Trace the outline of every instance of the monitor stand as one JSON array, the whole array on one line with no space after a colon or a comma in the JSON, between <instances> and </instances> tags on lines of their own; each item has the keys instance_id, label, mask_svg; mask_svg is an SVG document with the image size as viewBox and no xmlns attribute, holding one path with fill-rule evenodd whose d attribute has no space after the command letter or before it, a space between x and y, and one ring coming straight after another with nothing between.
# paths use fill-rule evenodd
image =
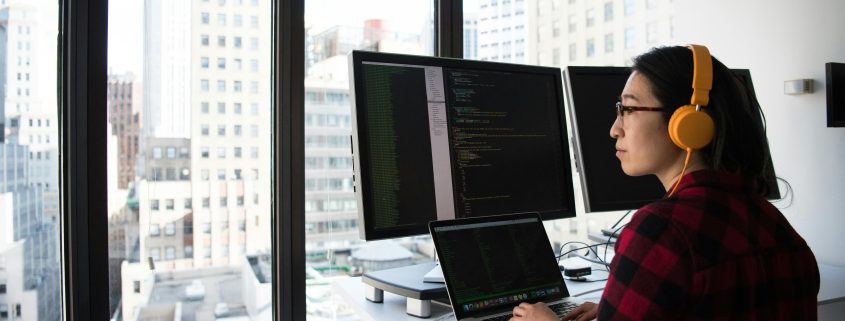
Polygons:
<instances>
[{"instance_id":1,"label":"monitor stand","mask_svg":"<svg viewBox=\"0 0 845 321\"><path fill-rule=\"evenodd\" d=\"M362 276L362 280L365 285L365 296L370 302L382 303L384 291L406 297L406 313L421 318L428 318L431 314L431 301L448 305L448 297L444 283L424 282L424 276L435 269L439 270L439 265L434 262L366 273Z\"/></svg>"}]
</instances>

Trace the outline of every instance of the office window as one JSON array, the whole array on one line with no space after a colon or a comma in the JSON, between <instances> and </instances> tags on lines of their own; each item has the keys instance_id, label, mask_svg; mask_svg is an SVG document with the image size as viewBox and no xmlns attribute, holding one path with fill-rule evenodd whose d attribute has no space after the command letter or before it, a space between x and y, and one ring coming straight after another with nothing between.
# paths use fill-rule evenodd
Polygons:
<instances>
[{"instance_id":1,"label":"office window","mask_svg":"<svg viewBox=\"0 0 845 321\"><path fill-rule=\"evenodd\" d=\"M210 91L209 90L209 81L206 79L201 79L200 81L200 85L201 91L206 92Z\"/></svg>"},{"instance_id":2,"label":"office window","mask_svg":"<svg viewBox=\"0 0 845 321\"><path fill-rule=\"evenodd\" d=\"M220 92L225 92L226 90L226 81L224 80L218 80L217 83L217 91Z\"/></svg>"},{"instance_id":3,"label":"office window","mask_svg":"<svg viewBox=\"0 0 845 321\"><path fill-rule=\"evenodd\" d=\"M209 159L209 147L205 146L201 147L201 158L207 159L208 157Z\"/></svg>"},{"instance_id":4,"label":"office window","mask_svg":"<svg viewBox=\"0 0 845 321\"><path fill-rule=\"evenodd\" d=\"M149 256L153 261L157 262L161 260L160 252L160 248L155 247L157 248L151 248L150 251L150 256Z\"/></svg>"},{"instance_id":5,"label":"office window","mask_svg":"<svg viewBox=\"0 0 845 321\"><path fill-rule=\"evenodd\" d=\"M210 198L208 197L203 197L202 200L202 206L205 210L206 209L210 207Z\"/></svg>"},{"instance_id":6,"label":"office window","mask_svg":"<svg viewBox=\"0 0 845 321\"><path fill-rule=\"evenodd\" d=\"M217 172L217 179L220 180L226 180L226 170L224 169L218 169Z\"/></svg>"},{"instance_id":7,"label":"office window","mask_svg":"<svg viewBox=\"0 0 845 321\"><path fill-rule=\"evenodd\" d=\"M234 81L233 84L233 88L234 92L241 92L242 90L242 86L241 81Z\"/></svg>"},{"instance_id":8,"label":"office window","mask_svg":"<svg viewBox=\"0 0 845 321\"><path fill-rule=\"evenodd\" d=\"M152 236L160 236L160 228L159 224L151 224L149 228L149 235Z\"/></svg>"},{"instance_id":9,"label":"office window","mask_svg":"<svg viewBox=\"0 0 845 321\"><path fill-rule=\"evenodd\" d=\"M239 14L235 14L233 17L233 25L236 27L242 27L243 23L242 19L242 15Z\"/></svg>"},{"instance_id":10,"label":"office window","mask_svg":"<svg viewBox=\"0 0 845 321\"><path fill-rule=\"evenodd\" d=\"M256 159L259 157L259 152L258 147L252 147L251 146L250 151L251 158Z\"/></svg>"},{"instance_id":11,"label":"office window","mask_svg":"<svg viewBox=\"0 0 845 321\"><path fill-rule=\"evenodd\" d=\"M586 27L593 27L595 24L595 9L591 8L586 11Z\"/></svg>"},{"instance_id":12,"label":"office window","mask_svg":"<svg viewBox=\"0 0 845 321\"><path fill-rule=\"evenodd\" d=\"M226 15L221 13L217 15L217 22L218 26L226 26Z\"/></svg>"},{"instance_id":13,"label":"office window","mask_svg":"<svg viewBox=\"0 0 845 321\"><path fill-rule=\"evenodd\" d=\"M226 47L226 40L225 36L218 36L218 47Z\"/></svg>"},{"instance_id":14,"label":"office window","mask_svg":"<svg viewBox=\"0 0 845 321\"><path fill-rule=\"evenodd\" d=\"M226 62L225 58L218 58L217 61L217 65L218 69L225 69L226 67Z\"/></svg>"},{"instance_id":15,"label":"office window","mask_svg":"<svg viewBox=\"0 0 845 321\"><path fill-rule=\"evenodd\" d=\"M624 12L625 16L630 16L634 14L635 12L636 0L624 0Z\"/></svg>"},{"instance_id":16,"label":"office window","mask_svg":"<svg viewBox=\"0 0 845 321\"><path fill-rule=\"evenodd\" d=\"M170 210L174 210L175 208L175 203L174 199L165 199L165 209Z\"/></svg>"},{"instance_id":17,"label":"office window","mask_svg":"<svg viewBox=\"0 0 845 321\"><path fill-rule=\"evenodd\" d=\"M258 38L252 37L250 39L250 49L254 51L259 49L259 43Z\"/></svg>"},{"instance_id":18,"label":"office window","mask_svg":"<svg viewBox=\"0 0 845 321\"><path fill-rule=\"evenodd\" d=\"M187 258L192 258L193 256L193 246L189 245L186 245L184 248L184 257Z\"/></svg>"},{"instance_id":19,"label":"office window","mask_svg":"<svg viewBox=\"0 0 845 321\"><path fill-rule=\"evenodd\" d=\"M175 255L175 248L173 247L166 247L165 250L165 260L173 260L176 258Z\"/></svg>"},{"instance_id":20,"label":"office window","mask_svg":"<svg viewBox=\"0 0 845 321\"><path fill-rule=\"evenodd\" d=\"M202 35L200 36L201 40L201 45L206 47L209 46L209 36L207 35Z\"/></svg>"},{"instance_id":21,"label":"office window","mask_svg":"<svg viewBox=\"0 0 845 321\"><path fill-rule=\"evenodd\" d=\"M250 106L250 115L254 115L252 116L258 115L259 111L259 108L257 103L251 103Z\"/></svg>"},{"instance_id":22,"label":"office window","mask_svg":"<svg viewBox=\"0 0 845 321\"><path fill-rule=\"evenodd\" d=\"M250 62L250 71L253 72L258 72L258 68L259 64L258 60L254 59L251 59Z\"/></svg>"},{"instance_id":23,"label":"office window","mask_svg":"<svg viewBox=\"0 0 845 321\"><path fill-rule=\"evenodd\" d=\"M192 209L192 199L190 198L185 198L183 202L184 206L184 209ZM207 171L206 172L207 174Z\"/></svg>"},{"instance_id":24,"label":"office window","mask_svg":"<svg viewBox=\"0 0 845 321\"><path fill-rule=\"evenodd\" d=\"M167 223L165 226L165 235L167 236L171 236L175 235L176 228L174 223Z\"/></svg>"},{"instance_id":25,"label":"office window","mask_svg":"<svg viewBox=\"0 0 845 321\"><path fill-rule=\"evenodd\" d=\"M217 156L219 159L224 159L226 156L226 151L225 147L218 147L218 151Z\"/></svg>"},{"instance_id":26,"label":"office window","mask_svg":"<svg viewBox=\"0 0 845 321\"><path fill-rule=\"evenodd\" d=\"M234 135L239 137L242 136L242 126L240 125L234 125L233 128L233 133Z\"/></svg>"},{"instance_id":27,"label":"office window","mask_svg":"<svg viewBox=\"0 0 845 321\"><path fill-rule=\"evenodd\" d=\"M604 5L604 21L607 22L612 21L614 17L613 4L613 2L606 2Z\"/></svg>"},{"instance_id":28,"label":"office window","mask_svg":"<svg viewBox=\"0 0 845 321\"><path fill-rule=\"evenodd\" d=\"M242 104L240 103L234 103L233 106L233 110L234 114L238 115L242 114Z\"/></svg>"},{"instance_id":29,"label":"office window","mask_svg":"<svg viewBox=\"0 0 845 321\"><path fill-rule=\"evenodd\" d=\"M201 12L201 24L206 25L208 25L210 22L209 12Z\"/></svg>"},{"instance_id":30,"label":"office window","mask_svg":"<svg viewBox=\"0 0 845 321\"><path fill-rule=\"evenodd\" d=\"M258 16L251 16L250 19L250 27L253 28L257 28L259 23L258 22Z\"/></svg>"},{"instance_id":31,"label":"office window","mask_svg":"<svg viewBox=\"0 0 845 321\"><path fill-rule=\"evenodd\" d=\"M589 39L588 39L586 43L586 57L589 58L594 57L595 55L595 42L593 38Z\"/></svg>"},{"instance_id":32,"label":"office window","mask_svg":"<svg viewBox=\"0 0 845 321\"><path fill-rule=\"evenodd\" d=\"M560 66L561 65L560 56L560 48L555 48L553 49L552 60L552 64L556 66Z\"/></svg>"},{"instance_id":33,"label":"office window","mask_svg":"<svg viewBox=\"0 0 845 321\"><path fill-rule=\"evenodd\" d=\"M225 136L226 134L226 126L224 125L218 125L217 134L219 136Z\"/></svg>"},{"instance_id":34,"label":"office window","mask_svg":"<svg viewBox=\"0 0 845 321\"><path fill-rule=\"evenodd\" d=\"M181 147L180 149L180 153L179 157L182 159L188 159L190 156L188 147Z\"/></svg>"},{"instance_id":35,"label":"office window","mask_svg":"<svg viewBox=\"0 0 845 321\"><path fill-rule=\"evenodd\" d=\"M220 197L219 201L220 207L227 207L227 198L225 197ZM228 224L225 224L222 226L227 227Z\"/></svg>"},{"instance_id":36,"label":"office window","mask_svg":"<svg viewBox=\"0 0 845 321\"><path fill-rule=\"evenodd\" d=\"M636 31L634 27L630 27L625 29L625 49L631 49L635 47L636 45Z\"/></svg>"},{"instance_id":37,"label":"office window","mask_svg":"<svg viewBox=\"0 0 845 321\"><path fill-rule=\"evenodd\" d=\"M156 159L161 159L162 157L162 148L160 147L154 147L153 150L153 158Z\"/></svg>"},{"instance_id":38,"label":"office window","mask_svg":"<svg viewBox=\"0 0 845 321\"><path fill-rule=\"evenodd\" d=\"M176 158L176 148L174 147L167 147L166 150L166 154L167 158L172 159Z\"/></svg>"},{"instance_id":39,"label":"office window","mask_svg":"<svg viewBox=\"0 0 845 321\"><path fill-rule=\"evenodd\" d=\"M237 36L235 37L234 38L234 47L237 48L242 48L242 38Z\"/></svg>"},{"instance_id":40,"label":"office window","mask_svg":"<svg viewBox=\"0 0 845 321\"><path fill-rule=\"evenodd\" d=\"M233 59L235 65L235 69L238 70L242 70L242 59L238 58L234 58L236 59Z\"/></svg>"},{"instance_id":41,"label":"office window","mask_svg":"<svg viewBox=\"0 0 845 321\"><path fill-rule=\"evenodd\" d=\"M223 102L219 102L217 105L218 109L217 107L218 114L222 114L221 115L226 113L226 104Z\"/></svg>"},{"instance_id":42,"label":"office window","mask_svg":"<svg viewBox=\"0 0 845 321\"><path fill-rule=\"evenodd\" d=\"M206 69L210 68L209 67L209 58L207 57L201 57L201 68Z\"/></svg>"},{"instance_id":43,"label":"office window","mask_svg":"<svg viewBox=\"0 0 845 321\"><path fill-rule=\"evenodd\" d=\"M569 33L573 33L577 31L577 27L576 16L574 15L569 15L568 22L568 31Z\"/></svg>"},{"instance_id":44,"label":"office window","mask_svg":"<svg viewBox=\"0 0 845 321\"><path fill-rule=\"evenodd\" d=\"M575 61L577 58L577 48L575 43L569 45L569 61Z\"/></svg>"},{"instance_id":45,"label":"office window","mask_svg":"<svg viewBox=\"0 0 845 321\"><path fill-rule=\"evenodd\" d=\"M233 153L235 158L242 158L242 148L240 147L234 147Z\"/></svg>"},{"instance_id":46,"label":"office window","mask_svg":"<svg viewBox=\"0 0 845 321\"><path fill-rule=\"evenodd\" d=\"M614 38L612 33L609 33L604 35L604 43L605 53L612 53L614 50Z\"/></svg>"},{"instance_id":47,"label":"office window","mask_svg":"<svg viewBox=\"0 0 845 321\"><path fill-rule=\"evenodd\" d=\"M201 136L209 136L209 125L207 124L202 124L201 127Z\"/></svg>"},{"instance_id":48,"label":"office window","mask_svg":"<svg viewBox=\"0 0 845 321\"><path fill-rule=\"evenodd\" d=\"M250 125L250 127L251 137L256 138L254 137L258 137L258 126L256 125Z\"/></svg>"},{"instance_id":49,"label":"office window","mask_svg":"<svg viewBox=\"0 0 845 321\"><path fill-rule=\"evenodd\" d=\"M209 171L210 170L205 169L201 170L201 178L202 180L207 181L210 179Z\"/></svg>"},{"instance_id":50,"label":"office window","mask_svg":"<svg viewBox=\"0 0 845 321\"><path fill-rule=\"evenodd\" d=\"M658 36L657 34L658 30L657 26L658 28L657 22L648 22L646 25L646 39L647 43L652 44L656 42Z\"/></svg>"},{"instance_id":51,"label":"office window","mask_svg":"<svg viewBox=\"0 0 845 321\"><path fill-rule=\"evenodd\" d=\"M209 112L209 103L207 102L201 102L201 113L204 114L208 114Z\"/></svg>"},{"instance_id":52,"label":"office window","mask_svg":"<svg viewBox=\"0 0 845 321\"><path fill-rule=\"evenodd\" d=\"M150 210L155 211L159 210L159 201L155 199L151 199L153 200L150 200Z\"/></svg>"},{"instance_id":53,"label":"office window","mask_svg":"<svg viewBox=\"0 0 845 321\"><path fill-rule=\"evenodd\" d=\"M253 94L258 94L258 90L259 90L258 86L258 82L254 81L251 81L250 84L250 93Z\"/></svg>"},{"instance_id":54,"label":"office window","mask_svg":"<svg viewBox=\"0 0 845 321\"><path fill-rule=\"evenodd\" d=\"M560 28L561 22L558 20L554 20L552 24L552 37L559 37L560 35ZM540 34L538 31L538 36L539 38Z\"/></svg>"}]
</instances>

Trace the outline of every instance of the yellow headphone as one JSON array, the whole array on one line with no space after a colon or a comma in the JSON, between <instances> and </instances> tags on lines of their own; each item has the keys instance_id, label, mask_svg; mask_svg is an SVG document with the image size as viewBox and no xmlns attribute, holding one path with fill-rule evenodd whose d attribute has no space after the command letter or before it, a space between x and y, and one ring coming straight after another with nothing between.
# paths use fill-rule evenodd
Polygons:
<instances>
[{"instance_id":1,"label":"yellow headphone","mask_svg":"<svg viewBox=\"0 0 845 321\"><path fill-rule=\"evenodd\" d=\"M672 197L688 165L690 157L693 151L707 146L712 140L715 129L714 123L711 117L701 109L709 104L709 92L712 87L712 81L713 77L711 56L708 49L703 45L687 45L693 52L694 67L691 103L677 109L670 118L668 126L669 135L674 144L688 152L681 173L667 197Z\"/></svg>"}]
</instances>

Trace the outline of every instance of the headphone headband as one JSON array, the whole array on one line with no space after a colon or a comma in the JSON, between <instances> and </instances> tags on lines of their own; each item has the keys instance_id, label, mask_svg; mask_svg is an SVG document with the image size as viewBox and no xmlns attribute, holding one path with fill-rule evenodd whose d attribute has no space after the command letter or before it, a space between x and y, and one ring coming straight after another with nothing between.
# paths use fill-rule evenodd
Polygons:
<instances>
[{"instance_id":1,"label":"headphone headband","mask_svg":"<svg viewBox=\"0 0 845 321\"><path fill-rule=\"evenodd\" d=\"M696 106L706 106L709 102L709 92L712 87L712 63L711 56L708 49L701 45L691 44L687 46L693 51L694 67L693 82L692 86L693 90L693 94L691 98L691 105Z\"/></svg>"}]
</instances>

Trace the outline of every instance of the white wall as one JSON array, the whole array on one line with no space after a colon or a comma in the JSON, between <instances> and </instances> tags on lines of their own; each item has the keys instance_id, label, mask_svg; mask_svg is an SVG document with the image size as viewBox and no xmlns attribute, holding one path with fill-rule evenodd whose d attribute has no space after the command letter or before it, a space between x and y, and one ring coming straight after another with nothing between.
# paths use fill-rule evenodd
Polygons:
<instances>
[{"instance_id":1,"label":"white wall","mask_svg":"<svg viewBox=\"0 0 845 321\"><path fill-rule=\"evenodd\" d=\"M829 0L792 1L786 0L711 0L707 1L677 0L675 24L678 44L699 43L707 45L713 54L729 67L750 69L756 91L768 122L768 133L776 174L790 182L794 190L794 201L791 206L782 210L789 221L808 242L820 262L841 266L845 266L845 255L842 246L845 242L845 176L845 128L826 128L825 62L845 62L845 20L841 17L845 9L845 1ZM815 93L793 96L783 94L783 81L808 77L815 80ZM787 205L782 202L776 204L779 208Z\"/></svg>"}]
</instances>

